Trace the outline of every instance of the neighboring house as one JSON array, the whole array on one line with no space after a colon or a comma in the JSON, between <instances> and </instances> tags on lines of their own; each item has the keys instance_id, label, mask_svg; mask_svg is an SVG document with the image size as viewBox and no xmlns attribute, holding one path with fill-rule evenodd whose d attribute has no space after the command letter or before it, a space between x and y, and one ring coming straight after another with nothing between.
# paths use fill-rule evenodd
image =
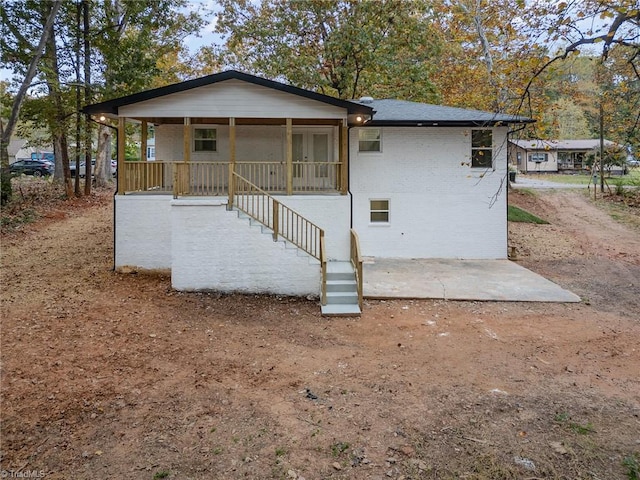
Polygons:
<instances>
[{"instance_id":1,"label":"neighboring house","mask_svg":"<svg viewBox=\"0 0 640 480\"><path fill-rule=\"evenodd\" d=\"M8 148L9 163L11 164L18 160L45 158L51 158L47 155L53 150L50 148L45 148L44 150L40 148L27 146L27 140L25 139L12 136L9 143Z\"/></svg>"},{"instance_id":2,"label":"neighboring house","mask_svg":"<svg viewBox=\"0 0 640 480\"><path fill-rule=\"evenodd\" d=\"M509 155L510 163L517 166L518 170L524 173L579 173L587 170L587 155L593 151L600 148L600 139L559 140L545 140L533 139L531 140L509 140ZM613 141L604 140L605 147L616 145ZM612 171L621 172L622 168L613 167Z\"/></svg>"},{"instance_id":3,"label":"neighboring house","mask_svg":"<svg viewBox=\"0 0 640 480\"><path fill-rule=\"evenodd\" d=\"M26 159L30 158L30 152L28 148L25 148L26 140L12 136L9 143L7 150L8 150L9 164L13 163L19 159Z\"/></svg>"},{"instance_id":4,"label":"neighboring house","mask_svg":"<svg viewBox=\"0 0 640 480\"><path fill-rule=\"evenodd\" d=\"M146 155L148 161L155 161L156 157L155 156L155 136L147 139Z\"/></svg>"},{"instance_id":5,"label":"neighboring house","mask_svg":"<svg viewBox=\"0 0 640 480\"><path fill-rule=\"evenodd\" d=\"M172 286L179 290L212 290L321 296L324 313L357 312L362 291L351 287L362 282L359 257L494 259L507 257L506 180L507 170L507 139L511 126L531 122L528 118L393 100L346 101L236 71L229 71L85 107L84 113L118 119L118 189L115 199L115 269L171 270ZM124 162L126 122L141 124L141 151L147 153L146 131L154 124L156 161ZM341 311L340 303L352 304Z\"/></svg>"}]
</instances>

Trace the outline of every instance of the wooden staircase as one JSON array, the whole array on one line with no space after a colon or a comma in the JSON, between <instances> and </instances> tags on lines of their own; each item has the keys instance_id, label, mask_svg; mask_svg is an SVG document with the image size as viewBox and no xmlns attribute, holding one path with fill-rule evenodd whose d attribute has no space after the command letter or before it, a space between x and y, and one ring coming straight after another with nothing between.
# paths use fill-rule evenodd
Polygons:
<instances>
[{"instance_id":1,"label":"wooden staircase","mask_svg":"<svg viewBox=\"0 0 640 480\"><path fill-rule=\"evenodd\" d=\"M324 230L281 203L245 178L233 172L230 177L229 201L227 206L228 210L237 210L239 215L247 216L252 226L255 222L266 232L272 235L274 241L283 240L286 248L289 244L318 262L321 268L321 306L323 315L332 316L352 316L361 314L362 306L362 260L360 255L358 236L352 228L351 232L350 261L327 261L324 239Z\"/></svg>"}]
</instances>

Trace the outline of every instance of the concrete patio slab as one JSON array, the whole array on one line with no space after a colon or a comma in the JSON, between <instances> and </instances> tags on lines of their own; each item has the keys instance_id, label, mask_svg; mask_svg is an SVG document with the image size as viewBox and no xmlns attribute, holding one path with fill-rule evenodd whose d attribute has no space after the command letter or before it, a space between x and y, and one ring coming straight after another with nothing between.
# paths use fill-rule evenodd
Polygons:
<instances>
[{"instance_id":1,"label":"concrete patio slab","mask_svg":"<svg viewBox=\"0 0 640 480\"><path fill-rule=\"evenodd\" d=\"M411 298L494 301L553 302L581 302L580 297L537 274L509 260L460 260L438 259L388 259L366 258L364 262L363 283L364 296L368 298Z\"/></svg>"}]
</instances>

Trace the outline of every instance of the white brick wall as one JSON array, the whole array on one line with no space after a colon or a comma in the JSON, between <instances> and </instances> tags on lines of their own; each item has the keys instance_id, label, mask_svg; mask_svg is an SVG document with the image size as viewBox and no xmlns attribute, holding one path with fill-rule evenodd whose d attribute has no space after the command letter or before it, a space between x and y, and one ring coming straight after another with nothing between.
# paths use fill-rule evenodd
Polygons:
<instances>
[{"instance_id":1,"label":"white brick wall","mask_svg":"<svg viewBox=\"0 0 640 480\"><path fill-rule=\"evenodd\" d=\"M273 293L291 295L318 295L320 286L320 267L318 262L290 245L286 247L283 241L273 242L271 234L262 234L260 226L251 226L248 219L238 218L237 212L226 211L226 198L194 198L175 200L169 195L118 195L116 199L116 268L129 267L146 270L171 269L173 287L180 290L214 290L228 292ZM283 196L278 199L292 208L326 231L326 246L329 259L348 260L349 253L350 200L348 196Z\"/></svg>"},{"instance_id":2,"label":"white brick wall","mask_svg":"<svg viewBox=\"0 0 640 480\"><path fill-rule=\"evenodd\" d=\"M351 191L353 198L353 225L359 235L363 255L393 258L456 258L473 259L506 258L507 249L506 198L506 128L494 128L494 170L470 169L471 129L436 127L385 127L382 131L382 153L358 153L358 128L351 129L350 148ZM390 223L384 224L370 224L370 199L390 199Z\"/></svg>"},{"instance_id":3,"label":"white brick wall","mask_svg":"<svg viewBox=\"0 0 640 480\"><path fill-rule=\"evenodd\" d=\"M115 268L134 267L150 270L171 268L171 225L170 208L171 195L115 195L115 206L116 232L115 239Z\"/></svg>"},{"instance_id":4,"label":"white brick wall","mask_svg":"<svg viewBox=\"0 0 640 480\"><path fill-rule=\"evenodd\" d=\"M263 234L259 225L250 226L249 220L238 218L237 213L227 211L224 199L202 200L189 199L172 201L171 211L172 223L172 286L179 290L213 290L225 292L267 293L291 295L320 295L320 265L308 256L300 253L294 248L286 248L283 242L274 242L270 234Z\"/></svg>"},{"instance_id":5,"label":"white brick wall","mask_svg":"<svg viewBox=\"0 0 640 480\"><path fill-rule=\"evenodd\" d=\"M237 125L236 130L236 158L238 162L250 161L285 162L286 131L284 126ZM183 161L183 125L156 125L156 160L173 161ZM210 128L217 128L217 152L191 152L191 161L229 161L229 127L225 125L206 125ZM302 127L298 126L293 129L294 133L306 131L328 133L332 139L330 157L330 162L338 157L338 136L336 127Z\"/></svg>"}]
</instances>

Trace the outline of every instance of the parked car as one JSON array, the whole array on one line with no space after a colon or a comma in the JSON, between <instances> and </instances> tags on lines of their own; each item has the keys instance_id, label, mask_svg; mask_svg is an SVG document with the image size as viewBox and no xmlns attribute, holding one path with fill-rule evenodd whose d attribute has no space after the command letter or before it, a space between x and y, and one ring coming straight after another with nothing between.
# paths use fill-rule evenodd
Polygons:
<instances>
[{"instance_id":1,"label":"parked car","mask_svg":"<svg viewBox=\"0 0 640 480\"><path fill-rule=\"evenodd\" d=\"M640 160L635 159L631 158L633 159L628 159L626 162L629 167L639 167L640 165Z\"/></svg>"},{"instance_id":2,"label":"parked car","mask_svg":"<svg viewBox=\"0 0 640 480\"><path fill-rule=\"evenodd\" d=\"M54 165L50 162L46 160L22 159L24 160L19 160L10 165L10 171L12 175L21 175L19 174L32 175L38 177L52 175L54 172Z\"/></svg>"},{"instance_id":3,"label":"parked car","mask_svg":"<svg viewBox=\"0 0 640 480\"><path fill-rule=\"evenodd\" d=\"M80 177L83 178L86 176L86 162L82 161L80 164ZM114 177L117 172L117 163L115 160L111 160L111 172ZM73 160L70 164L70 168L71 176L74 177L76 172L76 164ZM91 165L92 176L94 175L96 160L92 158Z\"/></svg>"}]
</instances>

